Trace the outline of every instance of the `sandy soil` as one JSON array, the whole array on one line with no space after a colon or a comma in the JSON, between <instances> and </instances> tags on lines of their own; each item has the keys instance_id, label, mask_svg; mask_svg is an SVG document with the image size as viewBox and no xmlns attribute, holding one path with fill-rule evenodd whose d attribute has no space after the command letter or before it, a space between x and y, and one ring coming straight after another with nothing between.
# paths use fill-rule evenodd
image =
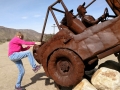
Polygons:
<instances>
[{"instance_id":1,"label":"sandy soil","mask_svg":"<svg viewBox=\"0 0 120 90\"><path fill-rule=\"evenodd\" d=\"M0 44L0 90L14 90L15 83L17 79L18 74L18 70L15 64L11 61L9 59L7 55L8 45L7 41L6 43ZM27 90L49 90L47 89L52 90L57 90L54 86L54 81L51 79L47 77L46 76L44 71L42 67L37 73L35 73L33 72L31 67L29 63L27 58L26 58L22 60L24 65L25 70L25 74L22 81L22 87L23 85L26 89ZM107 60L113 60L117 61L117 59L118 58L114 57L114 55L111 55L103 59L99 60L99 63L101 63ZM31 49L32 51L32 48Z\"/></svg>"}]
</instances>

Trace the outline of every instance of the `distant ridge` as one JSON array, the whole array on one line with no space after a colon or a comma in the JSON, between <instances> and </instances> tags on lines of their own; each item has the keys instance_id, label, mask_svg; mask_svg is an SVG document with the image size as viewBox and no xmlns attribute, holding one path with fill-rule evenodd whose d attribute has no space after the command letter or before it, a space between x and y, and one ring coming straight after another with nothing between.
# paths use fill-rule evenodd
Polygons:
<instances>
[{"instance_id":1,"label":"distant ridge","mask_svg":"<svg viewBox=\"0 0 120 90\"><path fill-rule=\"evenodd\" d=\"M24 37L25 40L34 41L40 41L41 33L39 33L33 30L29 29L17 29L9 28L2 26L0 26L0 42L3 42L8 41L12 38L13 38L16 32L19 31L23 33Z\"/></svg>"}]
</instances>

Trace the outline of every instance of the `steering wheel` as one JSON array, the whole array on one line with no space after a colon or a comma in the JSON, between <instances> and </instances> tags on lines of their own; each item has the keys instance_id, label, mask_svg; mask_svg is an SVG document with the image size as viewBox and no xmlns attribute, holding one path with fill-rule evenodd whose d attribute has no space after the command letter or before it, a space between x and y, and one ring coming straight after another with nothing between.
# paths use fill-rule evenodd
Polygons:
<instances>
[{"instance_id":1,"label":"steering wheel","mask_svg":"<svg viewBox=\"0 0 120 90\"><path fill-rule=\"evenodd\" d=\"M108 8L106 7L104 11L104 14L102 15L106 16L100 21L102 22L106 21L108 16L109 16Z\"/></svg>"},{"instance_id":2,"label":"steering wheel","mask_svg":"<svg viewBox=\"0 0 120 90\"><path fill-rule=\"evenodd\" d=\"M109 15L108 8L106 7L104 11L105 19L106 21L107 19L107 18Z\"/></svg>"}]
</instances>

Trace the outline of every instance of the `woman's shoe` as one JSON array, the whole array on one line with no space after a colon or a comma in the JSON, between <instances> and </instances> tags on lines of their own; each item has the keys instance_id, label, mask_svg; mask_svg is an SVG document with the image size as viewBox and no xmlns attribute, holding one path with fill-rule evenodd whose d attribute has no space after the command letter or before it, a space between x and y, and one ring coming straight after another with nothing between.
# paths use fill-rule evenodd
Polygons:
<instances>
[{"instance_id":1,"label":"woman's shoe","mask_svg":"<svg viewBox=\"0 0 120 90\"><path fill-rule=\"evenodd\" d=\"M41 67L41 65L38 65L32 70L36 73Z\"/></svg>"},{"instance_id":2,"label":"woman's shoe","mask_svg":"<svg viewBox=\"0 0 120 90\"><path fill-rule=\"evenodd\" d=\"M16 87L16 85L14 90L27 90L25 88L21 87Z\"/></svg>"}]
</instances>

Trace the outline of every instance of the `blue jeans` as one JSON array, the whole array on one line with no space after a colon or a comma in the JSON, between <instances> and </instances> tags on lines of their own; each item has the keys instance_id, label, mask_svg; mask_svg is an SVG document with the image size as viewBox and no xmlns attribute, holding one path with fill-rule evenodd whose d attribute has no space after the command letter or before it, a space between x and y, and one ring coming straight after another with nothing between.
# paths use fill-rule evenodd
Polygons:
<instances>
[{"instance_id":1,"label":"blue jeans","mask_svg":"<svg viewBox=\"0 0 120 90\"><path fill-rule=\"evenodd\" d=\"M32 65L33 70L36 66L35 60L33 56L29 50L21 52L16 52L9 56L10 60L14 62L17 66L19 70L19 73L18 78L16 83L16 87L20 87L21 86L21 82L25 72L23 64L21 59L26 58L24 57L28 57L28 59L30 63L31 67Z\"/></svg>"}]
</instances>

